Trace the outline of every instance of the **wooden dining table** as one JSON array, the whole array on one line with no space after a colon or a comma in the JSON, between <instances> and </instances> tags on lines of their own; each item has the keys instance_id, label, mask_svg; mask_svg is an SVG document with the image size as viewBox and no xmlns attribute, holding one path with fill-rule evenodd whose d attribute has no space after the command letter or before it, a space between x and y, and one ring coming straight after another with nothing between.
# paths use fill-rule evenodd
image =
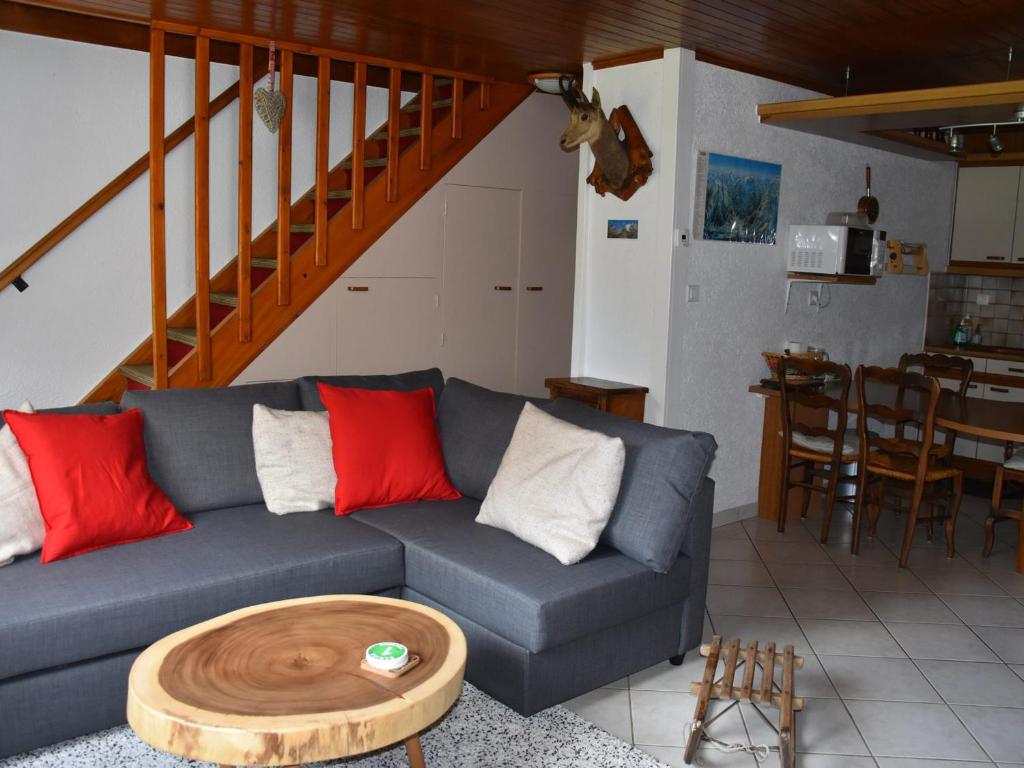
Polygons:
<instances>
[{"instance_id":1,"label":"wooden dining table","mask_svg":"<svg viewBox=\"0 0 1024 768\"><path fill-rule=\"evenodd\" d=\"M1024 444L1024 402L996 401L958 395L951 390L943 389L936 410L935 425L939 427L967 435L1001 441ZM765 401L760 466L758 502L758 516L777 521L779 513L779 486L785 458L783 454L781 401L779 389L756 383L748 388L750 392L763 397ZM848 408L851 415L859 412L855 386L851 384ZM786 509L798 510L797 496L801 493L800 487L793 487ZM825 384L824 391L835 396L839 395L837 385ZM1024 572L1024 551L1018 551L1018 572ZM885 393L877 391L872 399L884 399ZM877 385L881 389L887 385Z\"/></svg>"}]
</instances>

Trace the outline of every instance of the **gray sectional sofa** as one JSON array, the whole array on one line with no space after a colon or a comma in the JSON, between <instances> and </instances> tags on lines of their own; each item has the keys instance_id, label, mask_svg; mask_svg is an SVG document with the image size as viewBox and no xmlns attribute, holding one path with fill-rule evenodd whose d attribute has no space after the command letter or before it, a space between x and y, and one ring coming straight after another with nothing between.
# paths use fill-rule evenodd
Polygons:
<instances>
[{"instance_id":1,"label":"gray sectional sofa","mask_svg":"<svg viewBox=\"0 0 1024 768\"><path fill-rule=\"evenodd\" d=\"M0 569L0 757L124 723L127 672L139 651L170 632L243 606L303 595L357 593L396 596L430 605L452 617L466 633L469 647L467 679L500 701L527 715L689 650L700 642L708 566L714 484L705 476L715 444L711 436L662 429L607 415L569 401L533 401L558 417L623 437L627 447L626 474L606 540L585 561L569 567L507 533L473 521L509 440L525 398L493 392L453 379L446 385L437 369L394 376L327 377L217 389L128 392L120 407L143 410L150 473L195 527L191 531L98 551L42 566L33 554ZM251 434L252 404L292 410L323 409L315 384L320 380L340 386L405 390L431 386L438 400L438 419L448 472L465 499L407 504L336 517L331 510L276 516L265 509L255 471ZM623 553L656 535L676 548L663 573ZM677 497L672 520L647 520L648 509ZM118 405L89 405L90 412L114 412Z\"/></svg>"}]
</instances>

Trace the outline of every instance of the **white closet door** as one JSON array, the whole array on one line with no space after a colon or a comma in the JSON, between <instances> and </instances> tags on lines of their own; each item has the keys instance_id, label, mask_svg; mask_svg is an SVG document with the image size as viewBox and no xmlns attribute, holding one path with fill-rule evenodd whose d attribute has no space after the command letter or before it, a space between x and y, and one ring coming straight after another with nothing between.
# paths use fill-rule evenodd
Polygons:
<instances>
[{"instance_id":1,"label":"white closet door","mask_svg":"<svg viewBox=\"0 0 1024 768\"><path fill-rule=\"evenodd\" d=\"M443 345L441 349L441 367L446 377L454 376L492 389L514 391L516 384L516 328L522 191L454 185L445 187L445 210L443 272Z\"/></svg>"},{"instance_id":2,"label":"white closet door","mask_svg":"<svg viewBox=\"0 0 1024 768\"><path fill-rule=\"evenodd\" d=\"M1020 173L1017 167L1006 166L965 168L959 169L951 251L951 260L976 261L994 264L1011 262Z\"/></svg>"},{"instance_id":3,"label":"white closet door","mask_svg":"<svg viewBox=\"0 0 1024 768\"><path fill-rule=\"evenodd\" d=\"M535 196L527 196L523 206L523 248L521 257L519 306L517 391L527 395L543 397L549 394L543 383L546 377L569 376L571 365L572 322L576 240L576 195L563 195L542 202Z\"/></svg>"},{"instance_id":4,"label":"white closet door","mask_svg":"<svg viewBox=\"0 0 1024 768\"><path fill-rule=\"evenodd\" d=\"M331 289L337 291L337 371L341 374L358 374L395 373L433 367L439 364L440 330L438 303L439 281L435 279L409 278L340 278Z\"/></svg>"}]
</instances>

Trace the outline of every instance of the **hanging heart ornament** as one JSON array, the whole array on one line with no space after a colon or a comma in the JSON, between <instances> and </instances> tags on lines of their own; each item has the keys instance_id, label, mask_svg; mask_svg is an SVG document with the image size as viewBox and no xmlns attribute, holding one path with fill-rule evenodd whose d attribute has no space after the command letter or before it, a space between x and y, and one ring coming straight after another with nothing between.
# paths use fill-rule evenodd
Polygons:
<instances>
[{"instance_id":1,"label":"hanging heart ornament","mask_svg":"<svg viewBox=\"0 0 1024 768\"><path fill-rule=\"evenodd\" d=\"M282 92L274 90L275 74L276 47L274 42L270 42L268 69L269 77L269 89L263 88L257 88L254 93L254 105L256 113L272 133L277 132L286 110L286 99Z\"/></svg>"}]
</instances>

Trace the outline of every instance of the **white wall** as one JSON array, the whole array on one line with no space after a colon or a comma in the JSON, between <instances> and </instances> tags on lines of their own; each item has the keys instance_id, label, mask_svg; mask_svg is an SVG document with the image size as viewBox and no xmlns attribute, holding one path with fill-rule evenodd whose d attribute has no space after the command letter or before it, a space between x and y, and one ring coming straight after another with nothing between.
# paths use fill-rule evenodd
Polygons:
<instances>
[{"instance_id":1,"label":"white wall","mask_svg":"<svg viewBox=\"0 0 1024 768\"><path fill-rule=\"evenodd\" d=\"M676 248L675 260L668 424L712 432L720 445L711 475L717 479L716 508L722 510L756 501L763 403L746 388L767 374L760 352L780 349L787 338L824 346L835 361L894 365L902 352L921 350L928 285L927 278L886 275L874 286L832 286L830 305L818 312L807 305L808 286L794 285L789 313L784 313L785 277L784 247L695 240L689 248ZM781 244L791 222L822 223L830 210L854 210L863 189L865 163L872 166L874 194L880 199L881 213L875 226L898 238L928 243L933 264L944 263L949 246L956 164L924 161L759 123L755 111L757 103L809 98L818 94L700 62L696 65L696 105L693 136L679 136L691 157L698 151L712 151L782 164L778 230ZM676 200L683 221L692 220L693 171L686 194ZM701 286L699 303L685 302L687 283Z\"/></svg>"},{"instance_id":2,"label":"white wall","mask_svg":"<svg viewBox=\"0 0 1024 768\"><path fill-rule=\"evenodd\" d=\"M148 53L0 31L0 103L4 103L4 141L0 143L0 265L9 263L148 149ZM0 369L0 404L13 405L28 397L39 407L75 402L91 389L150 332L148 177L143 176L24 275L31 288L21 295L11 287L0 293L0 342L4 352ZM174 310L193 293L193 153L190 139L169 155L166 167L168 306ZM216 271L236 254L237 101L211 120L211 266ZM293 193L296 199L314 183L315 79L296 76L294 91ZM276 218L276 138L256 119L254 128L253 227L258 233ZM166 126L171 131L193 113L194 61L168 58L166 80ZM332 83L331 163L350 153L352 86ZM367 99L367 131L375 130L386 118L386 91L370 87ZM237 79L237 67L212 65L211 94L218 93Z\"/></svg>"},{"instance_id":3,"label":"white wall","mask_svg":"<svg viewBox=\"0 0 1024 768\"><path fill-rule=\"evenodd\" d=\"M543 377L568 374L571 336L576 198L576 157L560 151L557 138L568 122L566 109L559 98L535 93L519 106L395 224L359 260L240 375L238 382L287 378L315 373L380 373L385 365L396 371L439 365L445 294L442 273L445 185L462 185L521 190L523 203L520 233L522 265L539 264L545 293L565 296L539 331L543 349L526 350L535 364L517 388L529 394L544 395ZM437 295L436 309L425 317L419 307L409 307L407 316L399 306L397 317L382 318L378 325L353 327L344 306L349 277L372 289L363 298L371 299L388 288L410 297ZM529 318L520 318L519 331L530 335ZM409 283L409 278L429 284L429 288ZM422 318L414 327L407 321L410 316ZM352 349L368 352L352 356ZM380 343L392 346L380 351Z\"/></svg>"},{"instance_id":4,"label":"white wall","mask_svg":"<svg viewBox=\"0 0 1024 768\"><path fill-rule=\"evenodd\" d=\"M645 417L650 423L664 422L666 403L672 257L672 230L675 224L677 138L683 82L693 67L693 52L679 49L667 51L662 59L601 70L585 69L584 87L589 97L594 86L598 88L605 112L626 103L653 154L654 174L627 202L609 194L601 197L584 181L594 164L588 147L580 151L576 297L573 350L573 374L649 386ZM640 225L637 240L606 238L608 219L637 219Z\"/></svg>"}]
</instances>

